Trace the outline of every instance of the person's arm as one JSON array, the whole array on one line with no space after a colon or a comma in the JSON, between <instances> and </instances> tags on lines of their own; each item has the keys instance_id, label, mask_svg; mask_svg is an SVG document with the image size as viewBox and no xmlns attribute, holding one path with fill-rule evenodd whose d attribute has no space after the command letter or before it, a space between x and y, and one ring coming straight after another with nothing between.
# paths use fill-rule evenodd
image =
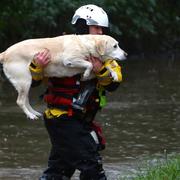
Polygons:
<instances>
[{"instance_id":1,"label":"person's arm","mask_svg":"<svg viewBox=\"0 0 180 180\"><path fill-rule=\"evenodd\" d=\"M95 73L98 80L98 83L99 85L104 87L107 91L113 91L117 89L119 85L122 80L122 77L121 68L118 63L114 60L108 60L103 64L99 59L94 57L91 57L87 59L93 64L93 70ZM117 81L113 81L113 79L109 70L110 67L116 73L118 77Z\"/></svg>"},{"instance_id":2,"label":"person's arm","mask_svg":"<svg viewBox=\"0 0 180 180\"><path fill-rule=\"evenodd\" d=\"M46 49L36 54L35 55L29 67L30 71L32 75L32 85L30 86L34 87L38 86L42 81L44 77L43 76L43 68L47 66L47 65L50 61L51 55L48 49Z\"/></svg>"}]
</instances>

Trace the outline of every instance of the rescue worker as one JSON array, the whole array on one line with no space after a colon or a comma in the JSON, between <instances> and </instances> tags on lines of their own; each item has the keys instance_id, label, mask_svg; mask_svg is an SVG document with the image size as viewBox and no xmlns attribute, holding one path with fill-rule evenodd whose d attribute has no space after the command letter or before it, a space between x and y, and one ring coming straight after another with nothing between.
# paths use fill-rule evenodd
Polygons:
<instances>
[{"instance_id":1,"label":"rescue worker","mask_svg":"<svg viewBox=\"0 0 180 180\"><path fill-rule=\"evenodd\" d=\"M87 81L81 81L81 74L71 77L60 78L54 77L48 77L48 86L46 94L44 95L44 99L48 107L44 114L44 122L50 138L52 146L48 162L48 168L44 171L40 180L69 180L72 176L77 168L80 172L80 180L107 180L102 164L102 159L99 153L100 150L104 149L105 143L102 133L101 128L95 123L94 118L98 110L100 110L105 104L105 92L116 90L122 80L121 67L117 64L115 60L107 60L105 64L104 64L98 59L94 57L88 57L87 60L93 63L93 70L97 78ZM104 32L108 30L109 26L108 17L105 11L101 8L95 5L90 4L81 7L77 9L72 19L72 24L75 26L76 34L104 34ZM43 69L50 61L50 53L47 49L35 55L30 65L30 69L32 73L33 83L34 86L38 85L43 79ZM109 71L108 70L107 66L111 66L118 75L118 82L113 82Z\"/></svg>"}]
</instances>

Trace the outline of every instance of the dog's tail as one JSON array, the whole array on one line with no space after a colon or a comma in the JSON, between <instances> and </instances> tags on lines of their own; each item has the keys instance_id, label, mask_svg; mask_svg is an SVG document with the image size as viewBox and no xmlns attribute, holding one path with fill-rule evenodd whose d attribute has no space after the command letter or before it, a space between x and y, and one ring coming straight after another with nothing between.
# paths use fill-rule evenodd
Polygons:
<instances>
[{"instance_id":1,"label":"dog's tail","mask_svg":"<svg viewBox=\"0 0 180 180\"><path fill-rule=\"evenodd\" d=\"M4 59L4 52L0 53L0 63L2 63Z\"/></svg>"}]
</instances>

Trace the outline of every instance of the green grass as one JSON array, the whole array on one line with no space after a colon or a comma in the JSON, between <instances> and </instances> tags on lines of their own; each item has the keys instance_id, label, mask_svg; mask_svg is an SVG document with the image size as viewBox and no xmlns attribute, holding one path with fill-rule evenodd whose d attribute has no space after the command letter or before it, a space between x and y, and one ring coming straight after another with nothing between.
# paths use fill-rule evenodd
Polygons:
<instances>
[{"instance_id":1,"label":"green grass","mask_svg":"<svg viewBox=\"0 0 180 180\"><path fill-rule=\"evenodd\" d=\"M170 159L166 159L166 160L162 162L162 161L159 162L155 165L147 165L147 167L142 170L138 173L137 177L132 180L180 180L180 156L176 156L178 157L174 157L169 160Z\"/></svg>"}]
</instances>

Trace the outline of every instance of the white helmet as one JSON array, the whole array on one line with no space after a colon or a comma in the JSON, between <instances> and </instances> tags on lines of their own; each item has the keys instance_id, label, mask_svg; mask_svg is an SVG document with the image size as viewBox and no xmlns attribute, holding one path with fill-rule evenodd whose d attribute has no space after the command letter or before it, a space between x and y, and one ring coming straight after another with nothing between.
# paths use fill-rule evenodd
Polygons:
<instances>
[{"instance_id":1,"label":"white helmet","mask_svg":"<svg viewBox=\"0 0 180 180\"><path fill-rule=\"evenodd\" d=\"M82 19L86 20L86 24L89 25L95 25L105 27L109 27L109 22L108 17L106 13L102 8L92 4L90 4L82 6L76 10L71 22L72 24L76 24L76 23L78 19Z\"/></svg>"}]
</instances>

